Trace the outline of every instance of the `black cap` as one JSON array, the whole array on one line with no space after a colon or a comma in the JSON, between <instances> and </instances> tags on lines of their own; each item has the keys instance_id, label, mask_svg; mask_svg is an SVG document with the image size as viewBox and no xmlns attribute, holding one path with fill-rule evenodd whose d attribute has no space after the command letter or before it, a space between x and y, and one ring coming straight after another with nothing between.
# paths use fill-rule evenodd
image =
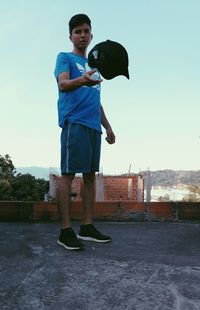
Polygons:
<instances>
[{"instance_id":1,"label":"black cap","mask_svg":"<svg viewBox=\"0 0 200 310\"><path fill-rule=\"evenodd\" d=\"M92 67L97 68L103 77L108 80L113 78L119 75L123 75L127 77L129 80L128 63L128 55L126 49L120 44L116 42L109 40L108 40L95 45L94 48L89 52L88 57L88 63L90 67Z\"/></svg>"}]
</instances>

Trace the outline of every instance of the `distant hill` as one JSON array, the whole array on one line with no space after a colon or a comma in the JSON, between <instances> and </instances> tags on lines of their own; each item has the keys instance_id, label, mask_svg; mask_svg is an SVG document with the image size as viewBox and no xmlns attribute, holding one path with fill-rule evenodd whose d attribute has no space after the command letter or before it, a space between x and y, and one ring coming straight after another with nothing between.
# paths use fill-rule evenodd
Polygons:
<instances>
[{"instance_id":1,"label":"distant hill","mask_svg":"<svg viewBox=\"0 0 200 310\"><path fill-rule=\"evenodd\" d=\"M174 171L176 170L159 170L155 171L151 171L151 180L152 186L164 186L162 187L170 186L174 186L181 183L181 184L188 185L200 185L200 170L193 170L189 171L181 170ZM146 181L147 175L147 171L143 171L145 181Z\"/></svg>"},{"instance_id":2,"label":"distant hill","mask_svg":"<svg viewBox=\"0 0 200 310\"><path fill-rule=\"evenodd\" d=\"M193 170L189 171L181 170L174 171L176 170L169 170L165 169L167 170L161 170L151 171L151 178L152 186L161 186L165 187L169 186L174 186L181 183L181 184L188 185L200 185L200 170ZM16 168L18 174L19 173L24 174L28 173L36 177L37 178L43 178L46 180L50 179L49 178L49 173L52 172L58 175L60 175L60 169L57 167L51 167L49 168L33 166L31 167L20 167ZM145 181L146 181L147 175L147 171L143 171L142 173L144 176Z\"/></svg>"},{"instance_id":3,"label":"distant hill","mask_svg":"<svg viewBox=\"0 0 200 310\"><path fill-rule=\"evenodd\" d=\"M52 167L48 168L42 167L33 166L29 167L16 167L17 173L26 174L28 173L36 177L37 178L42 178L46 180L50 179L49 178L49 173L52 172L58 175L60 174L59 170L61 170L57 167Z\"/></svg>"}]
</instances>

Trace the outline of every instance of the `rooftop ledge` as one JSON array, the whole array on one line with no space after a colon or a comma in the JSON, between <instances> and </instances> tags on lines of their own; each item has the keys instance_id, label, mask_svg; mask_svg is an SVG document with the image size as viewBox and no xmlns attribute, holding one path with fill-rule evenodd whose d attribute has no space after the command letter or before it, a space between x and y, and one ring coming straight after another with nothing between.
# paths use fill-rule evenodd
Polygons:
<instances>
[{"instance_id":1,"label":"rooftop ledge","mask_svg":"<svg viewBox=\"0 0 200 310\"><path fill-rule=\"evenodd\" d=\"M168 221L191 220L200 220L200 203L192 202L153 202L149 203L145 202L134 202L130 201L113 201L95 202L94 207L94 220L129 221ZM54 202L38 202L30 201L32 202L10 201L0 201L0 221L58 221L59 219L58 205ZM81 219L82 213L82 201L72 201L71 210L71 218L75 220Z\"/></svg>"}]
</instances>

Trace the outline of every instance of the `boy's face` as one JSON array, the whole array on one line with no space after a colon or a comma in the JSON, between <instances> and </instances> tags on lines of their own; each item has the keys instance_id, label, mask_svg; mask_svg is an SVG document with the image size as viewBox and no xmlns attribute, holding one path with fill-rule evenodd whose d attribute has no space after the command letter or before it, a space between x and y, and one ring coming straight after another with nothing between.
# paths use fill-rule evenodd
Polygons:
<instances>
[{"instance_id":1,"label":"boy's face","mask_svg":"<svg viewBox=\"0 0 200 310\"><path fill-rule=\"evenodd\" d=\"M88 24L84 23L84 24L78 26L74 28L73 29L71 34L70 37L69 37L73 44L75 48L76 48L79 50L83 50L87 49L87 48L90 43L92 39L91 29L90 28Z\"/></svg>"}]
</instances>

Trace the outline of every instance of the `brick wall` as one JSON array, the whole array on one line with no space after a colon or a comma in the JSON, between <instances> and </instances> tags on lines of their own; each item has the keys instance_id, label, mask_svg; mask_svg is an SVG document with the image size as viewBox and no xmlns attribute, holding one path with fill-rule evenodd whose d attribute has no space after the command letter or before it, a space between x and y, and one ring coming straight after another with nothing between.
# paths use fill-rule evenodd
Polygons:
<instances>
[{"instance_id":1,"label":"brick wall","mask_svg":"<svg viewBox=\"0 0 200 310\"><path fill-rule=\"evenodd\" d=\"M144 201L144 184L142 175L124 176L104 176L100 174L96 174L96 201L111 201L128 200L136 202L138 201L140 202ZM82 177L76 176L72 183L72 200L76 201L81 200ZM56 183L60 177L51 175L50 178L51 182L50 183L50 196L53 192L55 196L55 190L57 187Z\"/></svg>"},{"instance_id":2,"label":"brick wall","mask_svg":"<svg viewBox=\"0 0 200 310\"><path fill-rule=\"evenodd\" d=\"M104 200L109 200L113 201L122 200L128 200L137 201L137 190L138 176L117 176L119 177L111 176L104 176Z\"/></svg>"},{"instance_id":3,"label":"brick wall","mask_svg":"<svg viewBox=\"0 0 200 310\"><path fill-rule=\"evenodd\" d=\"M154 202L150 203L140 202L135 202L128 200L130 201L114 201L96 202L94 205L94 211L93 218L97 220L117 220L140 221L165 221L200 220L200 203L174 202ZM0 221L56 221L60 219L57 203L53 202L20 202L0 201ZM78 220L82 219L83 205L80 199L79 201L72 201L72 205L70 211L71 219Z\"/></svg>"},{"instance_id":4,"label":"brick wall","mask_svg":"<svg viewBox=\"0 0 200 310\"><path fill-rule=\"evenodd\" d=\"M76 176L73 181L72 184L71 192L72 196L72 200L80 200L81 198L81 192L82 182L82 178L78 176ZM50 174L49 179L49 191L50 197L57 199L57 193L59 181L60 177L56 175L52 174Z\"/></svg>"},{"instance_id":5,"label":"brick wall","mask_svg":"<svg viewBox=\"0 0 200 310\"><path fill-rule=\"evenodd\" d=\"M78 200L82 199L81 196L82 180L82 178L77 176L78 177L75 177L72 183L72 187L71 191L72 195L72 200ZM75 194L76 196L73 195Z\"/></svg>"}]
</instances>

